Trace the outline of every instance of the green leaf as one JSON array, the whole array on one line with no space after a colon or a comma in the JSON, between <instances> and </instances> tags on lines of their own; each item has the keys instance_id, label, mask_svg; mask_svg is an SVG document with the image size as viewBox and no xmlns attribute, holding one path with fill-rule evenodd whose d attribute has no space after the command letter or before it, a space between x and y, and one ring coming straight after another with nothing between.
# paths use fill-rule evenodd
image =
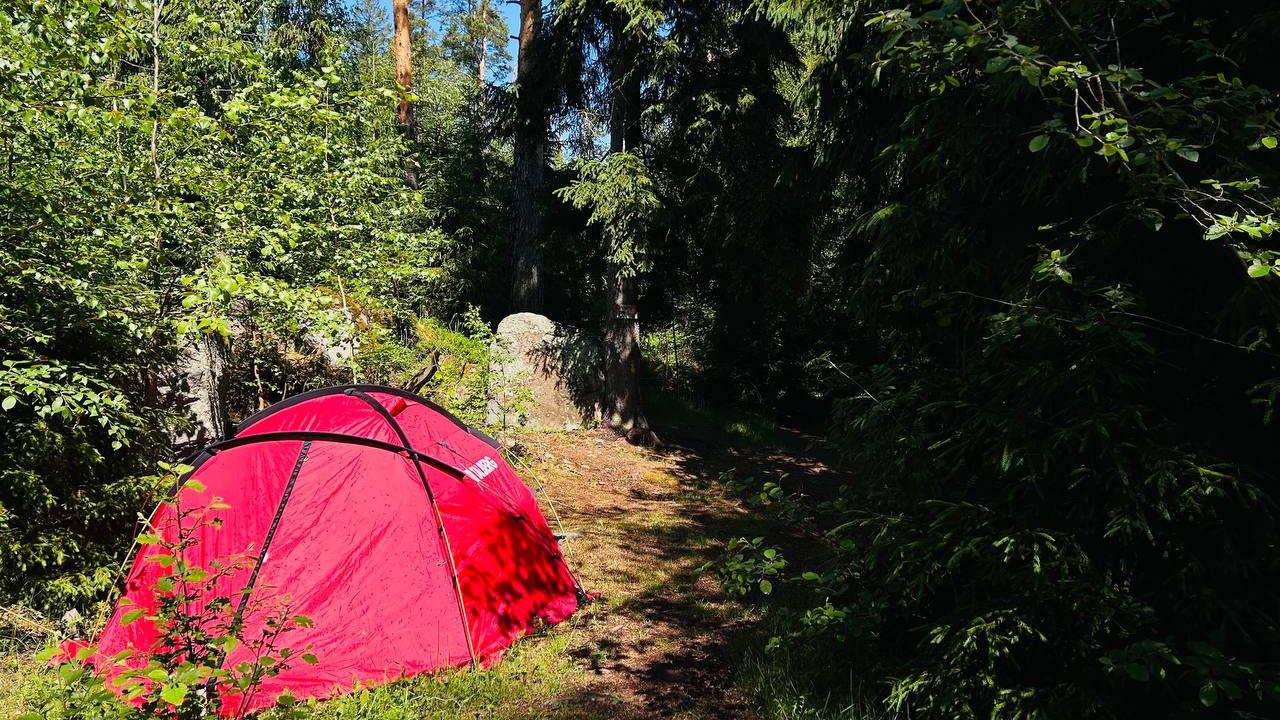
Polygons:
<instances>
[{"instance_id":1,"label":"green leaf","mask_svg":"<svg viewBox=\"0 0 1280 720\"><path fill-rule=\"evenodd\" d=\"M820 577L817 573L810 571L803 573L802 578L807 581L816 581L820 579Z\"/></svg>"},{"instance_id":2,"label":"green leaf","mask_svg":"<svg viewBox=\"0 0 1280 720\"><path fill-rule=\"evenodd\" d=\"M766 595L771 594L772 590L772 583L768 579L764 579L759 582L759 587L762 593Z\"/></svg>"},{"instance_id":3,"label":"green leaf","mask_svg":"<svg viewBox=\"0 0 1280 720\"><path fill-rule=\"evenodd\" d=\"M16 396L10 395L0 402L0 409L7 411L11 410L16 405L18 400Z\"/></svg>"},{"instance_id":4,"label":"green leaf","mask_svg":"<svg viewBox=\"0 0 1280 720\"><path fill-rule=\"evenodd\" d=\"M137 543L144 545L151 545L161 543L161 538L154 534L144 533L137 536Z\"/></svg>"},{"instance_id":5,"label":"green leaf","mask_svg":"<svg viewBox=\"0 0 1280 720\"><path fill-rule=\"evenodd\" d=\"M76 683L84 677L87 671L85 667L78 667L69 663L59 665L57 671L60 681L65 685L70 685Z\"/></svg>"},{"instance_id":6,"label":"green leaf","mask_svg":"<svg viewBox=\"0 0 1280 720\"><path fill-rule=\"evenodd\" d=\"M1247 268L1248 275L1253 278L1259 278L1267 276L1270 272L1270 266L1255 262Z\"/></svg>"},{"instance_id":7,"label":"green leaf","mask_svg":"<svg viewBox=\"0 0 1280 720\"><path fill-rule=\"evenodd\" d=\"M1050 143L1050 136L1046 134L1041 134L1031 139L1028 145L1030 151L1033 153L1039 152L1045 148Z\"/></svg>"},{"instance_id":8,"label":"green leaf","mask_svg":"<svg viewBox=\"0 0 1280 720\"><path fill-rule=\"evenodd\" d=\"M1147 666L1137 663L1128 663L1123 668L1126 673L1133 679L1144 683L1150 679L1150 672Z\"/></svg>"},{"instance_id":9,"label":"green leaf","mask_svg":"<svg viewBox=\"0 0 1280 720\"><path fill-rule=\"evenodd\" d=\"M126 626L136 621L147 614L145 609L134 609L125 613L121 619L121 625Z\"/></svg>"},{"instance_id":10,"label":"green leaf","mask_svg":"<svg viewBox=\"0 0 1280 720\"><path fill-rule=\"evenodd\" d=\"M163 700L175 706L181 705L187 695L188 689L186 685L179 683L177 684L164 686L161 691L160 695Z\"/></svg>"},{"instance_id":11,"label":"green leaf","mask_svg":"<svg viewBox=\"0 0 1280 720\"><path fill-rule=\"evenodd\" d=\"M1183 146L1178 148L1176 152L1178 156L1191 162L1198 162L1199 154L1195 149Z\"/></svg>"},{"instance_id":12,"label":"green leaf","mask_svg":"<svg viewBox=\"0 0 1280 720\"><path fill-rule=\"evenodd\" d=\"M1218 692L1216 687L1212 681L1208 681L1199 689L1199 698L1201 703L1206 707L1211 707L1217 702L1218 696Z\"/></svg>"},{"instance_id":13,"label":"green leaf","mask_svg":"<svg viewBox=\"0 0 1280 720\"><path fill-rule=\"evenodd\" d=\"M1220 679L1214 682L1227 696L1229 700L1238 700L1243 696L1243 692L1237 684L1227 679Z\"/></svg>"},{"instance_id":14,"label":"green leaf","mask_svg":"<svg viewBox=\"0 0 1280 720\"><path fill-rule=\"evenodd\" d=\"M1275 149L1280 143L1275 136L1264 136L1260 141L1263 146L1268 149Z\"/></svg>"}]
</instances>

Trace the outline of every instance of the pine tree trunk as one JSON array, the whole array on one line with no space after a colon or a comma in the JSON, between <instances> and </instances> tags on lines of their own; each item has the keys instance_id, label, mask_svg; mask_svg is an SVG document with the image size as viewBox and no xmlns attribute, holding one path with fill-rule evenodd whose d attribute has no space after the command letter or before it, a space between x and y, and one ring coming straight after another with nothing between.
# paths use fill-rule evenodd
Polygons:
<instances>
[{"instance_id":1,"label":"pine tree trunk","mask_svg":"<svg viewBox=\"0 0 1280 720\"><path fill-rule=\"evenodd\" d=\"M648 444L656 441L641 410L639 387L639 374L641 358L636 278L611 257L607 265L607 295L604 348L605 374L604 421L611 429L626 433L628 440ZM640 118L641 88L638 74L634 72L636 55L634 41L624 33L626 18L619 14L613 28L615 49L609 68L612 99L610 133L611 152L638 152L641 138Z\"/></svg>"},{"instance_id":2,"label":"pine tree trunk","mask_svg":"<svg viewBox=\"0 0 1280 720\"><path fill-rule=\"evenodd\" d=\"M408 6L408 0L393 0L393 14L394 34L393 45L395 64L396 81L403 92L411 92L413 88L410 25ZM415 138L415 131L412 105L407 96L402 96L399 104L397 118L400 130L406 139L412 142ZM406 158L404 173L406 184L412 188L417 188L417 174L412 158Z\"/></svg>"},{"instance_id":3,"label":"pine tree trunk","mask_svg":"<svg viewBox=\"0 0 1280 720\"><path fill-rule=\"evenodd\" d=\"M639 323L635 300L635 279L631 277L620 277L615 266L611 264L607 285L608 300L604 342L605 374L604 423L609 427L620 432L645 431L647 423L641 411L638 380L641 355L639 343Z\"/></svg>"},{"instance_id":4,"label":"pine tree trunk","mask_svg":"<svg viewBox=\"0 0 1280 720\"><path fill-rule=\"evenodd\" d=\"M534 78L534 67L541 22L541 0L521 0L519 41L516 81L516 118L513 157L513 197L511 310L542 313L544 304L542 280L543 266L540 244L543 227L542 197L544 184L543 176L548 119L530 86Z\"/></svg>"}]
</instances>

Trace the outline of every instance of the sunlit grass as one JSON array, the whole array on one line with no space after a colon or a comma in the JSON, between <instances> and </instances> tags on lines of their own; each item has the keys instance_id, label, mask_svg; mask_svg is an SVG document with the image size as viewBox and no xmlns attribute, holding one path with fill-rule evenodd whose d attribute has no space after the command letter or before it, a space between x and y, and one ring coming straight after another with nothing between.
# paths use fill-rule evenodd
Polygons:
<instances>
[{"instance_id":1,"label":"sunlit grass","mask_svg":"<svg viewBox=\"0 0 1280 720\"><path fill-rule=\"evenodd\" d=\"M360 690L323 701L308 700L288 710L270 710L257 716L266 720L361 720L487 718L519 720L554 715L558 697L563 695L576 674L581 672L570 653L573 640L571 633L559 628L518 641L495 666L487 670L455 669ZM35 660L33 650L10 645L0 646L0 719L16 718L31 714L40 714L45 704L61 690L53 670Z\"/></svg>"},{"instance_id":2,"label":"sunlit grass","mask_svg":"<svg viewBox=\"0 0 1280 720\"><path fill-rule=\"evenodd\" d=\"M569 634L552 632L545 635L525 639L512 648L502 660L491 669L480 671L461 669L401 681L348 694L325 701L309 701L293 710L304 718L318 720L385 720L404 718L432 719L485 717L518 719L544 716L550 704L564 689L575 668L567 651L570 643ZM264 720L283 718L285 714L273 711L263 715Z\"/></svg>"}]
</instances>

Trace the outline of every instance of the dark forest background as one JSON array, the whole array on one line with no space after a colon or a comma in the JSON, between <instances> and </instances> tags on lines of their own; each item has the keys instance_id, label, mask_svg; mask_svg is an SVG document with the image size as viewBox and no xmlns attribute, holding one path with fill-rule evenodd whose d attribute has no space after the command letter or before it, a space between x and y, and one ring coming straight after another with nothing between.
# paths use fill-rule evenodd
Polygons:
<instances>
[{"instance_id":1,"label":"dark forest background","mask_svg":"<svg viewBox=\"0 0 1280 720\"><path fill-rule=\"evenodd\" d=\"M175 398L173 370L191 347L221 358L230 420L306 388L347 381L404 383L440 352L461 360L430 387L469 420L481 417L483 387L458 392L501 317L525 309L597 332L606 342L604 423L642 442L664 428L645 413L645 399L666 393L761 414L829 436L858 480L802 508L829 548L825 561L771 596L775 656L787 655L813 691L853 693L875 714L927 717L1271 717L1280 709L1280 650L1274 408L1280 388L1280 224L1279 13L1259 3L1069 0L930 1L522 0L520 28L506 28L493 2L396 2L393 18L377 2L181 0L13 0L0 11L0 597L54 614L104 598L139 511L152 503L154 467L192 422Z\"/></svg>"}]
</instances>

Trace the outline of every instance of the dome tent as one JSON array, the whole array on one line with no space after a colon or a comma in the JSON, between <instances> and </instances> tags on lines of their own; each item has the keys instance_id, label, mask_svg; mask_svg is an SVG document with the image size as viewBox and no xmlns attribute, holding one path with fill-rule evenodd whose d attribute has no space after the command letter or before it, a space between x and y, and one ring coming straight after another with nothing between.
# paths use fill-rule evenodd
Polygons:
<instances>
[{"instance_id":1,"label":"dome tent","mask_svg":"<svg viewBox=\"0 0 1280 720\"><path fill-rule=\"evenodd\" d=\"M195 456L188 480L151 522L162 543L143 546L134 561L122 597L96 646L100 657L135 650L127 664L142 663L159 636L151 621L126 618L158 607L156 582L171 571L152 557L183 538L185 561L207 569L239 556L252 560L214 574L214 581L196 591L197 604L229 597L244 612L244 638L260 636L284 602L290 615L305 615L312 623L285 631L275 646L315 655L315 664L294 663L275 677L266 677L251 696L228 703L227 711L268 706L286 689L296 698L318 697L451 666L491 664L517 638L541 624L559 622L574 613L583 594L533 496L499 454L496 443L424 398L394 388L356 385L320 389L289 398L245 420L233 436L210 445ZM223 668L249 659L250 648L242 646L228 652Z\"/></svg>"}]
</instances>

